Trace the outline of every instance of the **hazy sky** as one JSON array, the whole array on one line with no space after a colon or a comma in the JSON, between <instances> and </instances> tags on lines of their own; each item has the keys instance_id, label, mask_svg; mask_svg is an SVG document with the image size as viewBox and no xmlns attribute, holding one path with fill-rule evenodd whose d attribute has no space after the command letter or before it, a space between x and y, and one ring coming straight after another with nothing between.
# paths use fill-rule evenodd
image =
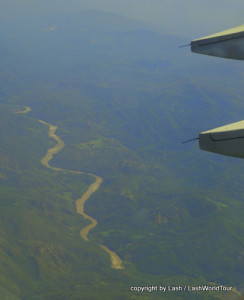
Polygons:
<instances>
[{"instance_id":1,"label":"hazy sky","mask_svg":"<svg viewBox=\"0 0 244 300\"><path fill-rule=\"evenodd\" d=\"M41 0L0 0L1 8L0 14L4 14L13 15L25 12L60 11L74 11L86 9L96 9L115 12L131 18L139 19L165 27L173 33L182 36L194 38L219 31L239 25L244 24L243 12L244 12L244 0L235 0L231 1L227 0L141 0Z\"/></svg>"}]
</instances>

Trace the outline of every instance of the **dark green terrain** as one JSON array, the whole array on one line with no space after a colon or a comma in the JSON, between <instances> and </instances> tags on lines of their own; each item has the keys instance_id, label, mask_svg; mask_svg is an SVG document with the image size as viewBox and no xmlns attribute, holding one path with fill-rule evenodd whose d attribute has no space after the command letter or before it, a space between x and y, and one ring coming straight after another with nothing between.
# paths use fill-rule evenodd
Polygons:
<instances>
[{"instance_id":1,"label":"dark green terrain","mask_svg":"<svg viewBox=\"0 0 244 300\"><path fill-rule=\"evenodd\" d=\"M107 13L95 11L85 11L80 13L37 16L28 16L22 19L3 18L1 22L0 65L0 210L1 253L0 300L62 300L183 299L240 299L237 293L205 292L130 292L130 286L198 286L212 283L234 287L240 292L244 284L244 176L242 160L215 155L200 151L196 143L180 144L185 140L195 137L202 131L243 119L244 110L243 63L192 55L189 48L179 49L179 45L186 43L181 38L154 31L152 26ZM100 188L86 203L86 213L98 221L98 225L89 234L89 243L80 238L80 229L90 223L76 213L75 200L80 197L94 180L91 176L56 172L41 165L40 160L55 143L48 135L48 129L39 120L58 126L57 134L65 143L65 147L49 163L53 166L102 176L104 181ZM123 270L111 269L108 255L97 244L104 244L119 255L125 265ZM27 114L15 113L24 109L25 104L33 110Z\"/></svg>"}]
</instances>

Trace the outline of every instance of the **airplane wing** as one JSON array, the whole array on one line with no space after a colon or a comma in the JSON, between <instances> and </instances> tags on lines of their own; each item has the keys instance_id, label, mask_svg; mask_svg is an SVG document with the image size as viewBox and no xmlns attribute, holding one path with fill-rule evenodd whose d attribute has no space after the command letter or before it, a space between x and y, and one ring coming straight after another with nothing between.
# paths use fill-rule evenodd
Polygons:
<instances>
[{"instance_id":1,"label":"airplane wing","mask_svg":"<svg viewBox=\"0 0 244 300\"><path fill-rule=\"evenodd\" d=\"M191 51L196 53L226 58L240 60L244 60L244 25L236 27L217 33L193 40L191 43Z\"/></svg>"},{"instance_id":2,"label":"airplane wing","mask_svg":"<svg viewBox=\"0 0 244 300\"><path fill-rule=\"evenodd\" d=\"M221 32L206 36L202 38L196 39L191 42L191 51L197 53L231 59L244 60L244 25L236 27ZM244 158L244 121L240 121L210 130L199 133L199 145L200 149L212 152L226 155L240 158Z\"/></svg>"},{"instance_id":3,"label":"airplane wing","mask_svg":"<svg viewBox=\"0 0 244 300\"><path fill-rule=\"evenodd\" d=\"M244 121L241 121L234 123L223 126L210 130L203 132L199 134L199 143L200 149L216 153L240 158L244 158Z\"/></svg>"}]
</instances>

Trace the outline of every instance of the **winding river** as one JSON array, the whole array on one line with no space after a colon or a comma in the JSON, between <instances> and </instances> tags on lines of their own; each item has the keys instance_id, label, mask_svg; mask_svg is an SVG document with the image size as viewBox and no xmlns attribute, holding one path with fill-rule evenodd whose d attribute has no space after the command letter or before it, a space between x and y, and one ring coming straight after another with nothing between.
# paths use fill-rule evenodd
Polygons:
<instances>
[{"instance_id":1,"label":"winding river","mask_svg":"<svg viewBox=\"0 0 244 300\"><path fill-rule=\"evenodd\" d=\"M74 174L86 174L91 176L95 178L95 182L90 185L85 193L81 197L76 200L76 209L77 213L81 215L85 218L89 220L91 223L83 228L80 232L81 237L86 241L89 241L88 237L88 233L98 224L97 220L86 214L84 210L84 206L86 202L90 197L94 193L99 189L103 181L103 178L93 174L81 172L82 171L67 170L60 168L53 167L49 165L49 161L53 158L53 156L63 149L65 145L63 140L57 135L55 133L58 127L40 120L39 122L49 127L49 131L48 134L50 138L54 139L57 143L55 146L49 149L46 154L41 160L42 165L55 171L59 171L68 172ZM99 244L99 247L109 254L111 262L111 267L115 269L123 269L122 261L118 255L107 247L105 245ZM25 109L22 111L14 111L20 114L31 112L31 108L27 106L24 106ZM235 288L233 288L233 293L240 296L240 292ZM211 283L209 284L218 285L217 283Z\"/></svg>"},{"instance_id":2,"label":"winding river","mask_svg":"<svg viewBox=\"0 0 244 300\"><path fill-rule=\"evenodd\" d=\"M85 213L84 208L86 202L90 197L94 193L99 189L103 181L103 178L96 175L90 173L86 173L79 171L71 170L67 170L60 168L50 166L49 162L53 157L57 153L62 150L65 145L63 140L55 133L58 127L48 123L40 119L39 122L49 127L49 131L48 134L50 138L54 139L57 143L55 146L49 149L46 154L41 160L42 165L55 171L62 172L68 172L74 174L85 174L94 177L95 181L90 185L85 193L79 198L75 201L76 207L76 212L81 215L86 219L88 219L91 223L84 227L80 232L81 237L86 241L89 241L88 234L98 223L96 219L90 216ZM111 267L115 269L123 269L122 262L120 258L115 252L111 250L105 245L99 244L99 245L105 252L109 254L111 262ZM25 110L18 110L14 112L18 114L22 114L30 112L31 108L28 106L23 106Z\"/></svg>"},{"instance_id":3,"label":"winding river","mask_svg":"<svg viewBox=\"0 0 244 300\"><path fill-rule=\"evenodd\" d=\"M22 106L26 109L22 110L18 110L14 112L17 114L22 114L27 113L31 111L31 108L28 106Z\"/></svg>"},{"instance_id":4,"label":"winding river","mask_svg":"<svg viewBox=\"0 0 244 300\"><path fill-rule=\"evenodd\" d=\"M86 174L91 176L95 178L95 182L90 185L85 193L81 197L76 200L76 209L77 213L81 215L86 219L88 219L91 223L83 228L80 232L81 237L86 241L89 241L88 237L88 233L98 224L97 220L90 216L85 213L84 208L86 202L90 197L94 193L99 189L103 181L103 178L93 174L81 172L82 171L67 170L50 166L49 162L53 157L57 153L62 150L65 145L63 140L55 133L58 127L40 120L39 122L49 127L49 131L48 133L50 138L54 139L57 143L55 146L49 149L46 154L41 160L42 165L55 171L63 171L68 172L74 174ZM123 269L122 261L116 253L104 245L99 245L105 252L109 254L111 262L111 267L115 269Z\"/></svg>"}]
</instances>

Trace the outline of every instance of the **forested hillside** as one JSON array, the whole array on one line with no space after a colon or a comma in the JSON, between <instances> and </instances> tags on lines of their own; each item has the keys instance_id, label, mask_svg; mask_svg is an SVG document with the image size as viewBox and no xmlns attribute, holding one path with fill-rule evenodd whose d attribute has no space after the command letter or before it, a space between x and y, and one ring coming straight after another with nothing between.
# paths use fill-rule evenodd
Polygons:
<instances>
[{"instance_id":1,"label":"forested hillside","mask_svg":"<svg viewBox=\"0 0 244 300\"><path fill-rule=\"evenodd\" d=\"M6 16L1 20L0 63L0 208L1 253L0 298L8 300L81 299L89 300L162 299L161 291L131 292L131 286L180 286L221 285L234 287L232 292L164 292L163 299L238 299L244 282L244 237L243 161L200 151L196 142L185 144L180 142L197 136L202 131L241 120L244 112L243 64L190 54L190 48L179 48L185 41L178 37L156 32L153 26L113 14L96 11L84 11L76 14L51 14L15 19ZM85 212L99 223L88 233L89 241L82 239L79 232L90 222L76 212L75 201L82 196L94 181L94 175L104 178L102 184L85 203ZM66 145L52 158L50 165L67 171L56 171L43 165L40 160L58 142L48 136L48 127L38 120L57 126L56 134ZM107 252L100 245L104 245L119 256L123 263L123 269L113 269ZM32 110L22 114L26 105ZM83 172L75 174L68 170Z\"/></svg>"}]
</instances>

